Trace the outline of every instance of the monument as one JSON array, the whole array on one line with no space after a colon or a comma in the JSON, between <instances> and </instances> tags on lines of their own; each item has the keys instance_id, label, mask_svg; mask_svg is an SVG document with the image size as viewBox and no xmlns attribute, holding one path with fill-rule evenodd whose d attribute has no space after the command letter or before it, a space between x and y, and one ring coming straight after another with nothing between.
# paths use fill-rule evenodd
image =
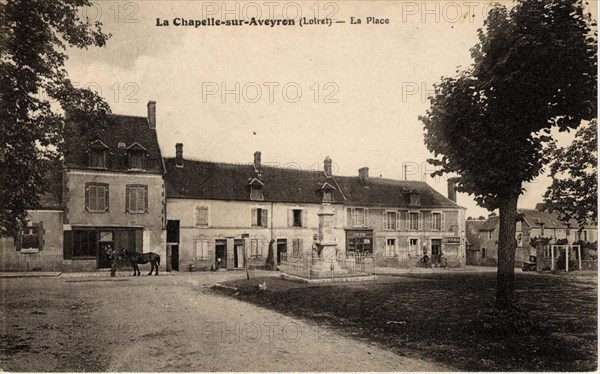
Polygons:
<instances>
[{"instance_id":1,"label":"monument","mask_svg":"<svg viewBox=\"0 0 600 374\"><path fill-rule=\"evenodd\" d=\"M316 278L336 276L348 274L348 270L342 268L337 261L337 256L338 248L334 236L334 209L327 203L323 203L318 214L319 218L319 228L318 235L315 235L312 254L316 255L314 264L311 268L311 276Z\"/></svg>"}]
</instances>

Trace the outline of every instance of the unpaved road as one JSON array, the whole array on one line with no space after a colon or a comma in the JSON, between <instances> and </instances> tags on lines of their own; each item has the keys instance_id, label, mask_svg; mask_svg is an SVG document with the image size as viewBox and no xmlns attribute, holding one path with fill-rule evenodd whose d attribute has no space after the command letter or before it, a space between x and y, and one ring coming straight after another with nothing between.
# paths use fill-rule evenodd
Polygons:
<instances>
[{"instance_id":1,"label":"unpaved road","mask_svg":"<svg viewBox=\"0 0 600 374\"><path fill-rule=\"evenodd\" d=\"M400 356L368 344L340 336L327 327L293 318L237 300L216 295L207 291L214 283L244 276L240 273L190 273L178 275L153 277L116 277L0 279L0 369L7 371L426 371L453 370L435 363Z\"/></svg>"}]
</instances>

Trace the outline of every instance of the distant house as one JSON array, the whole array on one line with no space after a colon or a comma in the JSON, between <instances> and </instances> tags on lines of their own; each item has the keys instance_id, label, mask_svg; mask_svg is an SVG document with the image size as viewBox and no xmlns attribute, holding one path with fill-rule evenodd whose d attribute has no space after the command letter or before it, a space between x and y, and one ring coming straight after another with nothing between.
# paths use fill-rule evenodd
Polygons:
<instances>
[{"instance_id":1,"label":"distant house","mask_svg":"<svg viewBox=\"0 0 600 374\"><path fill-rule=\"evenodd\" d=\"M481 265L480 233L480 228L486 220L472 219L467 219L465 224L466 228L466 265Z\"/></svg>"},{"instance_id":2,"label":"distant house","mask_svg":"<svg viewBox=\"0 0 600 374\"><path fill-rule=\"evenodd\" d=\"M31 219L27 227L23 228L17 240L2 238L0 270L38 270L87 271L111 267L106 252L108 248L127 249L142 252L153 251L165 256L165 198L163 176L165 171L156 133L156 103L151 101L148 105L148 117L112 115L114 125L98 133L97 137L90 139L77 136L69 140L63 168L52 185L51 199L43 201L41 210L28 213Z\"/></svg>"},{"instance_id":3,"label":"distant house","mask_svg":"<svg viewBox=\"0 0 600 374\"><path fill-rule=\"evenodd\" d=\"M545 211L543 204L537 204L535 209L519 209L519 213L523 216L523 221L516 224L516 240L517 244L515 256L515 266L519 266L532 255L536 255L536 250L531 244L531 239L543 237L549 239L549 245L560 243L573 244L580 241L593 243L598 241L597 230L597 225L579 227L576 221L564 222L560 220L557 213ZM471 257L469 263L477 265L497 265L498 253L499 217L495 214L491 214L488 218L479 228L479 251ZM543 257L550 257L549 250L545 250Z\"/></svg>"},{"instance_id":4,"label":"distant house","mask_svg":"<svg viewBox=\"0 0 600 374\"><path fill-rule=\"evenodd\" d=\"M273 167L262 165L260 152L255 153L253 162L246 164L230 164L187 159L183 158L183 144L176 144L176 158L165 158L167 198L167 241L172 246L177 262L172 264L173 268L186 271L192 264L195 268L210 269L220 258L220 266L232 269L243 267L243 248L247 248L250 266L264 266L269 244L273 240L275 260L280 261L288 256L310 255L313 237L318 231L318 212L322 204L330 204L335 211L333 236L338 244L339 254L352 253L372 255L379 266L415 266L424 253L436 259L444 252L450 265L459 266L465 263L464 244L464 209L423 182L403 181L369 177L367 168L360 169L357 176L334 176L331 169L331 158L325 159L323 171L315 171Z\"/></svg>"}]
</instances>

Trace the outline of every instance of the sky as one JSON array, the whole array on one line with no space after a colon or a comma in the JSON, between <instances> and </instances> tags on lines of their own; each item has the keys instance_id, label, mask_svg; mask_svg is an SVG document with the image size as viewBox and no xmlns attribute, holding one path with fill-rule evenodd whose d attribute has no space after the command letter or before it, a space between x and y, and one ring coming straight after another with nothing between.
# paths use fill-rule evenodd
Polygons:
<instances>
[{"instance_id":1,"label":"sky","mask_svg":"<svg viewBox=\"0 0 600 374\"><path fill-rule=\"evenodd\" d=\"M446 180L428 176L434 168L426 163L431 156L423 142L424 129L418 118L430 107L427 97L440 77L455 74L458 66L468 66L471 62L469 50L477 41L477 32L491 3L484 1L182 1L111 1L94 1L92 7L82 10L81 14L102 22L104 31L113 34L105 47L68 51L67 72L76 85L96 90L106 99L114 113L145 116L149 99L157 101L157 132L163 155L174 156L176 142L184 143L184 158L233 163L251 163L255 151L261 151L263 164L322 171L324 158L330 155L337 175L357 175L359 167L369 167L370 176L403 179L405 169L407 179L425 181L442 194L447 195ZM296 19L294 26L175 26L185 21L249 19L254 15L258 19ZM549 176L544 175L528 185L519 205L524 208L534 207L551 181ZM467 208L467 216L488 215L467 194L458 194L458 203ZM569 144L572 134L556 134L561 144ZM328 18L345 23L318 24L314 21ZM592 12L597 13L597 2L591 2Z\"/></svg>"}]
</instances>

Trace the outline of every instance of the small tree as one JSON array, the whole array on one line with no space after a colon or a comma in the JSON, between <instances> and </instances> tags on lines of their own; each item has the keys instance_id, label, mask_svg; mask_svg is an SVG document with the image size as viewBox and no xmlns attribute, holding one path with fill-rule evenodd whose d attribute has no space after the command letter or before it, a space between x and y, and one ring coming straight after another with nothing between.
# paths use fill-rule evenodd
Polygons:
<instances>
[{"instance_id":1,"label":"small tree","mask_svg":"<svg viewBox=\"0 0 600 374\"><path fill-rule=\"evenodd\" d=\"M567 221L576 219L581 227L591 224L596 222L598 211L598 175L597 171L598 155L598 148L597 120L595 119L577 131L574 141L568 147L553 149L553 160L550 165L550 174L554 178L545 195L546 208L550 211L556 211L562 220Z\"/></svg>"},{"instance_id":2,"label":"small tree","mask_svg":"<svg viewBox=\"0 0 600 374\"><path fill-rule=\"evenodd\" d=\"M64 144L72 125L77 124L79 128L73 130L88 134L89 128L106 126L110 109L103 99L91 91L73 87L64 68L67 56L64 52L67 46L82 48L90 46L104 46L109 35L102 33L100 21L93 23L79 16L80 9L91 4L89 0L61 0L43 1L10 0L0 2L0 205L0 236L15 235L25 222L26 212L38 208L41 196L48 188L46 170L49 160L60 160L64 150ZM50 104L53 100L65 111L70 113L69 121Z\"/></svg>"},{"instance_id":3,"label":"small tree","mask_svg":"<svg viewBox=\"0 0 600 374\"><path fill-rule=\"evenodd\" d=\"M470 50L474 63L453 77L444 77L435 87L435 93L431 100L431 107L421 119L425 129L425 144L435 157L430 162L440 168L434 175L453 173L459 174L457 190L473 195L480 206L500 211L496 305L502 309L513 305L514 291L514 261L516 242L517 203L524 182L530 182L540 174L550 158L543 149L551 139L550 133L553 126L563 130L576 128L582 120L594 118L596 114L596 74L597 36L590 29L595 25L584 12L583 2L579 0L518 0L511 9L496 4L489 12L484 29L479 30L479 43Z\"/></svg>"}]
</instances>

